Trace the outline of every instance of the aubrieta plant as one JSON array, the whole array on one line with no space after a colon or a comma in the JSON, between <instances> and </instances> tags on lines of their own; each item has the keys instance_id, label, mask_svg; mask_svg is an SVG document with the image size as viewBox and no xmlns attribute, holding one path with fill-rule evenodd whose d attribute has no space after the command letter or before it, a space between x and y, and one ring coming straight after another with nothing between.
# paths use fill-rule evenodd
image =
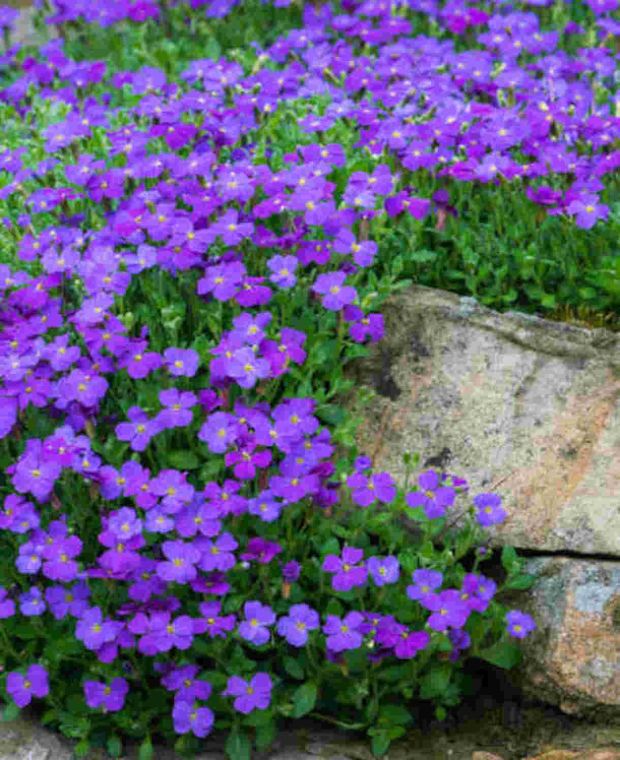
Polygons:
<instances>
[{"instance_id":1,"label":"aubrieta plant","mask_svg":"<svg viewBox=\"0 0 620 760\"><path fill-rule=\"evenodd\" d=\"M406 731L421 703L430 702L441 720L469 689L464 664L473 657L507 668L519 661L519 643L536 625L528 615L501 605L502 589L526 589L532 583L512 548L502 550L502 577L481 570L491 557L486 529L507 518L497 493L471 494L463 477L407 462L410 474L402 489L355 449L355 420L339 404L353 384L343 370L383 335L382 302L436 258L475 195L486 219L520 207L525 225L541 226L552 241L563 231L567 260L585 227L592 250L610 238L620 156L613 75L618 58L605 42L616 30L616 0L569 4L577 19L554 31L562 10L541 0L524 8L502 3L352 2L258 9L290 25L264 48L230 49L227 34L248 8L232 2L92 2L57 0L43 12L61 35L38 50L10 47L0 61L0 117L5 128L0 153L0 467L0 618L1 684L8 718L32 702L43 705L43 721L76 740L79 755L98 745L119 757L125 740L139 742L141 760L153 757L153 741L171 741L189 756L216 730L227 732L227 754L238 760L272 744L279 719L310 716L369 733L377 756ZM618 296L616 260L606 247L608 279L587 281L598 295ZM129 53L93 61L87 53L123 36ZM229 52L197 55L202 32ZM423 238L440 241L431 251L417 247ZM14 16L0 16L7 35Z\"/></svg>"}]
</instances>

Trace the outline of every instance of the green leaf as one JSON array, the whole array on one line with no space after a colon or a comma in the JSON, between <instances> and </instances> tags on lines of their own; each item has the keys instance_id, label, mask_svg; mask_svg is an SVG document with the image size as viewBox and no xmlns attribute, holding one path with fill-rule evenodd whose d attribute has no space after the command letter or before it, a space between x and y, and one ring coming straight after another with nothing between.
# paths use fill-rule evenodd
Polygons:
<instances>
[{"instance_id":1,"label":"green leaf","mask_svg":"<svg viewBox=\"0 0 620 760\"><path fill-rule=\"evenodd\" d=\"M412 722L412 717L409 711L405 707L398 705L385 705L380 709L379 716L379 722L394 725L406 725Z\"/></svg>"},{"instance_id":2,"label":"green leaf","mask_svg":"<svg viewBox=\"0 0 620 760\"><path fill-rule=\"evenodd\" d=\"M138 754L138 760L151 760L154 756L154 751L152 743L150 737L146 738L140 746Z\"/></svg>"},{"instance_id":3,"label":"green leaf","mask_svg":"<svg viewBox=\"0 0 620 760\"><path fill-rule=\"evenodd\" d=\"M9 702L5 707L2 713L2 720L6 722L13 721L18 717L20 713L20 708L13 702Z\"/></svg>"},{"instance_id":4,"label":"green leaf","mask_svg":"<svg viewBox=\"0 0 620 760\"><path fill-rule=\"evenodd\" d=\"M313 710L316 703L318 691L315 683L309 681L299 686L293 695L293 700L294 708L292 714L293 717L298 718L307 714Z\"/></svg>"},{"instance_id":5,"label":"green leaf","mask_svg":"<svg viewBox=\"0 0 620 760\"><path fill-rule=\"evenodd\" d=\"M87 757L90 751L91 747L90 743L88 739L83 739L74 746L73 751L74 756L78 758Z\"/></svg>"},{"instance_id":6,"label":"green leaf","mask_svg":"<svg viewBox=\"0 0 620 760\"><path fill-rule=\"evenodd\" d=\"M430 699L441 696L445 691L449 683L452 672L452 667L449 663L443 662L431 664L429 669L420 680L420 695L422 699Z\"/></svg>"},{"instance_id":7,"label":"green leaf","mask_svg":"<svg viewBox=\"0 0 620 760\"><path fill-rule=\"evenodd\" d=\"M297 680L303 680L304 676L304 670L299 661L292 657L285 657L283 660L283 664L284 668L289 675L293 678Z\"/></svg>"},{"instance_id":8,"label":"green leaf","mask_svg":"<svg viewBox=\"0 0 620 760\"><path fill-rule=\"evenodd\" d=\"M276 725L275 721L272 720L258 727L256 731L255 739L255 743L258 750L261 751L267 750L274 742L276 735Z\"/></svg>"},{"instance_id":9,"label":"green leaf","mask_svg":"<svg viewBox=\"0 0 620 760\"><path fill-rule=\"evenodd\" d=\"M519 663L522 655L520 647L511 641L502 641L484 650L478 652L477 656L482 659L500 668L507 669L511 669Z\"/></svg>"},{"instance_id":10,"label":"green leaf","mask_svg":"<svg viewBox=\"0 0 620 760\"><path fill-rule=\"evenodd\" d=\"M515 576L505 584L505 589L524 590L529 589L536 581L536 576L524 573Z\"/></svg>"},{"instance_id":11,"label":"green leaf","mask_svg":"<svg viewBox=\"0 0 620 760\"><path fill-rule=\"evenodd\" d=\"M233 728L228 737L225 744L225 750L227 755L230 760L250 760L251 756L251 743L247 735L237 728Z\"/></svg>"},{"instance_id":12,"label":"green leaf","mask_svg":"<svg viewBox=\"0 0 620 760\"><path fill-rule=\"evenodd\" d=\"M190 470L195 469L200 466L201 462L193 452L189 451L178 450L167 453L168 464L173 468L181 470Z\"/></svg>"},{"instance_id":13,"label":"green leaf","mask_svg":"<svg viewBox=\"0 0 620 760\"><path fill-rule=\"evenodd\" d=\"M388 733L384 731L375 733L372 737L371 748L374 756L379 757L383 756L388 750L391 743L391 739Z\"/></svg>"},{"instance_id":14,"label":"green leaf","mask_svg":"<svg viewBox=\"0 0 620 760\"><path fill-rule=\"evenodd\" d=\"M122 744L121 740L118 736L113 734L114 735L109 736L106 743L106 747L109 755L114 758L119 758L122 754Z\"/></svg>"},{"instance_id":15,"label":"green leaf","mask_svg":"<svg viewBox=\"0 0 620 760\"><path fill-rule=\"evenodd\" d=\"M503 546L501 554L501 562L504 569L508 574L514 572L515 568L519 563L519 559L517 555L516 551L513 547L509 546Z\"/></svg>"}]
</instances>

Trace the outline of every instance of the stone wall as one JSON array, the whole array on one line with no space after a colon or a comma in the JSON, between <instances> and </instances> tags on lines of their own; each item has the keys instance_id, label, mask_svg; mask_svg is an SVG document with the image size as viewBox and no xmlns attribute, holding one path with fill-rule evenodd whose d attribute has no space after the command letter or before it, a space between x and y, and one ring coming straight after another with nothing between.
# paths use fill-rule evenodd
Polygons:
<instances>
[{"instance_id":1,"label":"stone wall","mask_svg":"<svg viewBox=\"0 0 620 760\"><path fill-rule=\"evenodd\" d=\"M510 544L547 558L532 562L540 577L531 594L532 611L541 625L526 647L525 687L576 714L603 715L620 712L620 336L605 330L591 330L514 313L500 314L480 306L474 299L416 286L398 295L386 306L386 338L373 349L372 356L355 369L359 380L377 391L374 399L365 410L359 437L361 451L373 457L376 466L403 476L403 452L419 452L425 465L442 467L468 478L472 491L496 490L502 494L509 518L493 532L493 542Z\"/></svg>"}]
</instances>

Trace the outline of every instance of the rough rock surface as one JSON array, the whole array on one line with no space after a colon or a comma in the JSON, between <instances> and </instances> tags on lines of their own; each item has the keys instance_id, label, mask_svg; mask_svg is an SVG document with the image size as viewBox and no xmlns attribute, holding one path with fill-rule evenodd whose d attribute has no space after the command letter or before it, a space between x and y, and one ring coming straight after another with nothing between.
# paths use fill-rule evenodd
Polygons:
<instances>
[{"instance_id":1,"label":"rough rock surface","mask_svg":"<svg viewBox=\"0 0 620 760\"><path fill-rule=\"evenodd\" d=\"M528 560L527 570L538 577L529 597L530 612L535 616L538 628L525 642L522 670L524 687L534 696L558 704L563 711L598 718L620 713L620 563L552 557Z\"/></svg>"},{"instance_id":2,"label":"rough rock surface","mask_svg":"<svg viewBox=\"0 0 620 760\"><path fill-rule=\"evenodd\" d=\"M479 305L472 299L433 289L414 287L396 296L386 307L386 337L359 369L359 379L377 390L377 397L363 411L365 421L360 434L360 449L373 457L377 465L398 474L403 472L402 452L418 452L424 461L449 463L450 470L467 476L473 489L488 489L499 483L510 517L496 534L500 542L531 549L620 556L620 336L605 330L590 330L513 313L499 314Z\"/></svg>"},{"instance_id":3,"label":"rough rock surface","mask_svg":"<svg viewBox=\"0 0 620 760\"><path fill-rule=\"evenodd\" d=\"M423 465L442 467L468 478L473 492L492 489L502 493L509 517L494 533L494 541L527 549L533 553L569 555L532 560L531 570L541 577L528 596L539 629L527 644L522 684L532 695L549 700L569 713L599 717L620 713L620 336L605 330L590 330L512 313L500 314L480 306L472 299L417 286L395 297L386 308L386 337L357 369L358 379L376 390L376 397L362 411L364 420L359 435L361 452L371 455L376 465L403 476L402 454L407 451L420 453Z\"/></svg>"}]
</instances>

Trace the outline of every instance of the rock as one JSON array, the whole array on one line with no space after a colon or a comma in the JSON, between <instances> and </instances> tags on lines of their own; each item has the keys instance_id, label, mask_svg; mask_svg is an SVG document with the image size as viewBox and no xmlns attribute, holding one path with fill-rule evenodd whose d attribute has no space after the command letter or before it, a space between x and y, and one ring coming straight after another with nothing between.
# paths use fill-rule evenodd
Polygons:
<instances>
[{"instance_id":1,"label":"rock","mask_svg":"<svg viewBox=\"0 0 620 760\"><path fill-rule=\"evenodd\" d=\"M34 722L26 719L21 718L9 723L0 723L0 760L72 760L73 754L68 743L40 726Z\"/></svg>"},{"instance_id":2,"label":"rock","mask_svg":"<svg viewBox=\"0 0 620 760\"><path fill-rule=\"evenodd\" d=\"M612 748L580 751L564 750L551 750L538 755L525 758L525 760L620 760L620 750Z\"/></svg>"},{"instance_id":3,"label":"rock","mask_svg":"<svg viewBox=\"0 0 620 760\"><path fill-rule=\"evenodd\" d=\"M364 421L359 432L360 451L372 456L377 466L404 475L403 452L418 452L423 460L468 477L473 491L499 489L510 517L495 533L496 541L530 549L620 556L620 336L602 329L590 330L515 313L499 314L479 305L472 299L433 289L414 287L396 296L385 306L386 336L355 372L361 381L374 387L378 396L363 411Z\"/></svg>"},{"instance_id":4,"label":"rock","mask_svg":"<svg viewBox=\"0 0 620 760\"><path fill-rule=\"evenodd\" d=\"M505 760L501 756L488 752L481 752L477 751L472 754L471 760Z\"/></svg>"},{"instance_id":5,"label":"rock","mask_svg":"<svg viewBox=\"0 0 620 760\"><path fill-rule=\"evenodd\" d=\"M603 718L608 715L620 715L620 563L552 557L528 559L526 570L537 576L537 581L527 598L530 611L537 621L538 629L524 641L524 655L521 669L522 685L533 696L558 704L567 713Z\"/></svg>"}]
</instances>

